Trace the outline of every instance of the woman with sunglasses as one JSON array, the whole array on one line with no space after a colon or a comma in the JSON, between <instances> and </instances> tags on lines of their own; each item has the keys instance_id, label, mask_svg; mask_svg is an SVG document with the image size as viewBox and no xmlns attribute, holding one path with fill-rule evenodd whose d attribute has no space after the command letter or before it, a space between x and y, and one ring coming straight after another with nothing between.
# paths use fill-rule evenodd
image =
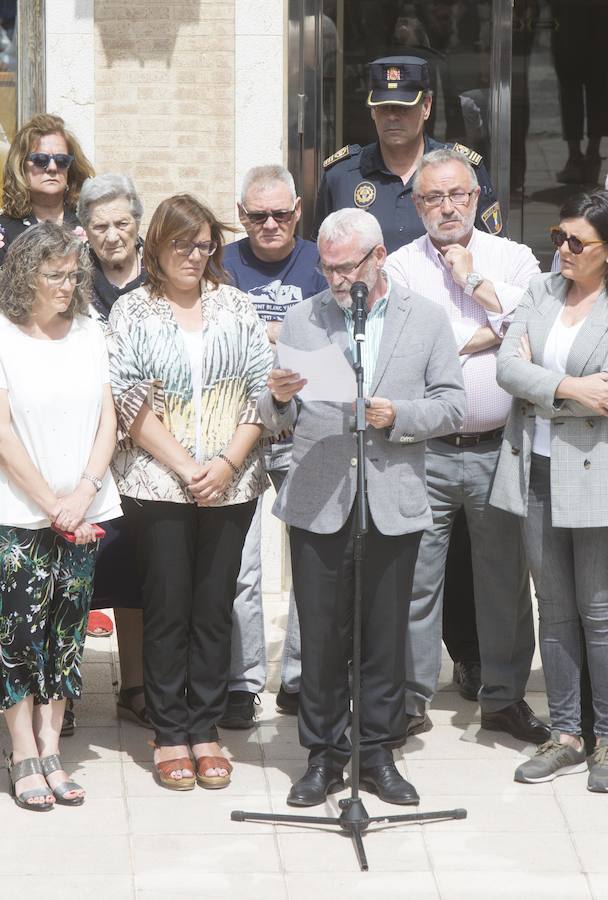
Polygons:
<instances>
[{"instance_id":1,"label":"woman with sunglasses","mask_svg":"<svg viewBox=\"0 0 608 900\"><path fill-rule=\"evenodd\" d=\"M112 386L119 422L119 438L127 439L119 446L113 465L128 517L135 523L137 564L144 606L144 681L147 712L156 737L154 763L157 780L169 789L222 788L230 782L231 763L221 754L216 727L226 705L230 661L232 609L243 544L259 497L266 488L256 402L272 364L272 352L263 325L247 296L224 282L227 276L222 266L223 226L209 208L185 193L163 201L153 214L147 233L143 261L147 276L143 286L119 298L111 309L109 346Z\"/></svg>"},{"instance_id":2,"label":"woman with sunglasses","mask_svg":"<svg viewBox=\"0 0 608 900\"><path fill-rule=\"evenodd\" d=\"M598 191L572 196L561 209L559 226L552 230L552 240L559 249L562 272L533 278L498 354L497 373L498 383L515 397L506 429L491 499L492 504L521 516L522 534L538 600L540 645L553 734L531 759L516 768L515 781L534 783L589 769L588 790L608 793L608 490L608 192ZM581 639L579 621L582 625L593 695L595 745L586 747L581 735Z\"/></svg>"},{"instance_id":3,"label":"woman with sunglasses","mask_svg":"<svg viewBox=\"0 0 608 900\"><path fill-rule=\"evenodd\" d=\"M108 468L116 440L116 420L109 380L107 349L101 328L88 316L91 285L90 264L78 238L71 231L47 222L28 229L9 247L0 281L0 702L13 746L8 768L16 804L31 811L49 811L55 802L76 807L84 802L84 789L68 779L57 752L66 699L80 696L82 651L92 590L97 538L93 523L121 516L119 497Z\"/></svg>"},{"instance_id":4,"label":"woman with sunglasses","mask_svg":"<svg viewBox=\"0 0 608 900\"><path fill-rule=\"evenodd\" d=\"M67 225L83 238L84 233L75 214L81 186L85 179L94 175L94 170L73 134L68 131L62 118L48 114L38 114L22 127L14 137L5 163L2 196L2 214L0 218L0 267L7 248L14 239L30 226L43 221Z\"/></svg>"}]
</instances>

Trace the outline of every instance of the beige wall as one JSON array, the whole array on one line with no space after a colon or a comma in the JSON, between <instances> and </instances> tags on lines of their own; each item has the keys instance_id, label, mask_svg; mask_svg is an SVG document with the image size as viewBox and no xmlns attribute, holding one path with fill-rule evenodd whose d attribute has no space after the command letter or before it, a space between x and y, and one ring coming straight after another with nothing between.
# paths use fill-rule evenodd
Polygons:
<instances>
[{"instance_id":1,"label":"beige wall","mask_svg":"<svg viewBox=\"0 0 608 900\"><path fill-rule=\"evenodd\" d=\"M234 221L235 91L234 57L235 39L235 0L95 0L95 162L98 172L122 170L131 174L144 201L146 222L161 199L175 192L190 191L208 202L220 219Z\"/></svg>"}]
</instances>

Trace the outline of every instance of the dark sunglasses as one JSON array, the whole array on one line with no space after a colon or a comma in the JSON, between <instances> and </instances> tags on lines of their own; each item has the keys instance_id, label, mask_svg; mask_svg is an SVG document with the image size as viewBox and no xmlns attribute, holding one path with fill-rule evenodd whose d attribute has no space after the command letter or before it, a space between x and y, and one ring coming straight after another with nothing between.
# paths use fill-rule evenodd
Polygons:
<instances>
[{"instance_id":1,"label":"dark sunglasses","mask_svg":"<svg viewBox=\"0 0 608 900\"><path fill-rule=\"evenodd\" d=\"M27 158L35 166L46 170L53 159L58 170L68 169L74 160L74 156L70 154L62 154L64 153L53 154L38 152L28 154Z\"/></svg>"},{"instance_id":2,"label":"dark sunglasses","mask_svg":"<svg viewBox=\"0 0 608 900\"><path fill-rule=\"evenodd\" d=\"M172 243L175 251L179 256L190 257L196 248L202 256L211 256L217 250L217 241L193 242L185 240L175 239Z\"/></svg>"},{"instance_id":3,"label":"dark sunglasses","mask_svg":"<svg viewBox=\"0 0 608 900\"><path fill-rule=\"evenodd\" d=\"M264 224L268 218L273 218L278 223L284 223L288 222L292 219L295 212L295 207L291 210L275 210L248 212L245 207L241 204L241 208L243 213L249 220L252 224Z\"/></svg>"},{"instance_id":4,"label":"dark sunglasses","mask_svg":"<svg viewBox=\"0 0 608 900\"><path fill-rule=\"evenodd\" d=\"M566 241L571 252L576 255L580 255L586 246L597 244L604 244L608 242L599 240L593 241L584 241L573 235L568 236L559 226L555 226L550 229L551 241L556 248L560 248Z\"/></svg>"}]
</instances>

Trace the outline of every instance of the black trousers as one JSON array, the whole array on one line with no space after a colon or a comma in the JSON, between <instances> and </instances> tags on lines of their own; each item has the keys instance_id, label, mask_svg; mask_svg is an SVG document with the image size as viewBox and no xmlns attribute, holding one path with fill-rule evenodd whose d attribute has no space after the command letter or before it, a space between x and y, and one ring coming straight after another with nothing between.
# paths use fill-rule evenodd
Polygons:
<instances>
[{"instance_id":1,"label":"black trousers","mask_svg":"<svg viewBox=\"0 0 608 900\"><path fill-rule=\"evenodd\" d=\"M348 662L352 654L352 619L354 588L353 543L354 511L344 527L335 534L318 534L295 527L290 527L290 538L293 582L301 634L302 674L299 709L299 742L309 750L309 763L326 765L339 773L350 758L351 746L346 734L349 718ZM361 707L361 767L383 765L393 761L392 748L405 739L405 639L414 570L421 533L391 536L381 534L370 519L370 528L365 540L362 622Z\"/></svg>"},{"instance_id":2,"label":"black trousers","mask_svg":"<svg viewBox=\"0 0 608 900\"><path fill-rule=\"evenodd\" d=\"M480 662L480 655L477 632L470 537L464 512L462 508L455 517L451 534L446 564L444 588L443 617L443 641L451 657L454 662Z\"/></svg>"},{"instance_id":3,"label":"black trousers","mask_svg":"<svg viewBox=\"0 0 608 900\"><path fill-rule=\"evenodd\" d=\"M154 501L137 501L137 564L142 586L144 626L144 669L146 708L156 733L156 741L159 747L217 741L217 723L224 711L229 676L233 605L244 540L255 510L256 501L216 508L205 508L190 504Z\"/></svg>"}]
</instances>

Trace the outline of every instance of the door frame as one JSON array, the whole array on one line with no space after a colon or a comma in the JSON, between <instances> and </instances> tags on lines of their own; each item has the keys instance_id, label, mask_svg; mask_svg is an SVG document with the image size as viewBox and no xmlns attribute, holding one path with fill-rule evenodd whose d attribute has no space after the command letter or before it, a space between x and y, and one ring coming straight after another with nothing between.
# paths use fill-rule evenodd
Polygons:
<instances>
[{"instance_id":1,"label":"door frame","mask_svg":"<svg viewBox=\"0 0 608 900\"><path fill-rule=\"evenodd\" d=\"M302 200L302 215L299 225L300 232L306 237L310 234L315 200L322 174L321 149L322 145L323 75L322 28L323 0L288 0L288 167L293 175ZM491 178L501 206L503 219L503 232L508 233L510 178L511 95L513 0L492 0L492 48L490 66L491 83L490 92ZM338 59L337 72L342 68Z\"/></svg>"}]
</instances>

